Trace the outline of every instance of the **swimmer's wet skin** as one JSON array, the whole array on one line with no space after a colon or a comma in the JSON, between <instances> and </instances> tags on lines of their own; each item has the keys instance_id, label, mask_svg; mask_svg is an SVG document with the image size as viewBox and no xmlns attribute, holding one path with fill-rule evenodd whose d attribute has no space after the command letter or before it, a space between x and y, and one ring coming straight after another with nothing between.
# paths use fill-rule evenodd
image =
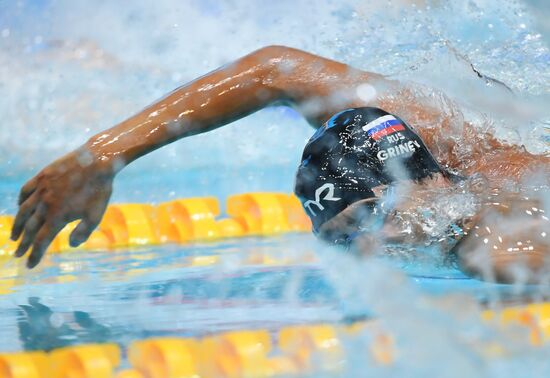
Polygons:
<instances>
[{"instance_id":1,"label":"swimmer's wet skin","mask_svg":"<svg viewBox=\"0 0 550 378\"><path fill-rule=\"evenodd\" d=\"M368 215L380 207L378 199L384 195L386 186L393 187L403 181L429 185L435 183L450 186L457 177L475 173L486 176L490 185L497 187L504 178L518 181L522 175L550 167L550 157L528 154L518 146L506 145L491 137L491 150L500 153L498 166L488 164L482 159L466 164L450 145L438 145L437 140L446 134L444 118L437 109L418 104L409 94L407 87L375 73L361 71L340 63L298 50L281 46L270 46L261 49L179 88L127 120L89 139L83 146L53 162L24 185L19 195L19 209L12 231L12 240L22 239L14 255L21 257L31 248L27 263L28 268L36 266L57 233L70 221L81 220L69 238L71 245L76 246L84 242L101 220L111 194L114 177L124 167L141 156L176 140L220 127L263 108L275 104L292 106L299 110L312 126L320 128L306 148L312 150L302 163L299 179L306 186L297 186L306 210L311 215L317 232L323 235L320 228L330 224L332 231L351 237L350 233L338 229L342 216L363 234L373 234L361 221L348 214L357 208L366 209ZM429 130L415 129L396 115L404 113L404 109L414 109L427 121L439 126ZM535 247L545 259L548 254L548 239L539 239ZM532 261L530 255L525 253L521 256L536 270L543 266L542 260ZM466 240L473 245L468 250L477 250L485 243L477 243L473 231ZM472 262L466 270L479 277L484 272ZM480 216L465 223L471 227L488 221ZM360 86L369 88L373 96L366 98L356 89ZM508 264L492 264L493 268L506 269L515 262L506 256ZM333 189L329 186L337 175L346 176ZM350 164L334 165L340 153ZM323 138L324 144L332 134L334 142L320 146L316 139ZM385 219L378 229L389 230ZM528 234L537 230L539 219ZM347 180L353 176L360 176L361 180ZM346 121L347 113L355 118ZM340 146L344 135L346 146ZM309 160L314 168L307 168ZM506 275L497 275L495 279L500 279Z\"/></svg>"}]
</instances>

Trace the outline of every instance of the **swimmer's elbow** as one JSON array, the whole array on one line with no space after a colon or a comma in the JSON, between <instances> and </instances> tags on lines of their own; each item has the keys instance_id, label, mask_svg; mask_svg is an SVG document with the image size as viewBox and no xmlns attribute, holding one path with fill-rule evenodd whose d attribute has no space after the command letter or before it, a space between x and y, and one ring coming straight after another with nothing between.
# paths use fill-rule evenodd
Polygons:
<instances>
[{"instance_id":1,"label":"swimmer's elbow","mask_svg":"<svg viewBox=\"0 0 550 378\"><path fill-rule=\"evenodd\" d=\"M268 45L253 52L249 55L253 60L254 64L260 64L262 75L261 81L265 89L277 94L277 101L292 102L293 94L293 89L297 80L294 69L305 63L304 56L308 55L306 52L289 47L280 45Z\"/></svg>"},{"instance_id":2,"label":"swimmer's elbow","mask_svg":"<svg viewBox=\"0 0 550 378\"><path fill-rule=\"evenodd\" d=\"M278 100L287 104L299 104L314 98L321 98L332 92L334 84L340 79L344 79L349 73L349 67L342 63L335 62L307 52L286 46L276 45L269 45L252 53L256 62L260 62L263 74L263 84L271 93L277 93Z\"/></svg>"},{"instance_id":3,"label":"swimmer's elbow","mask_svg":"<svg viewBox=\"0 0 550 378\"><path fill-rule=\"evenodd\" d=\"M255 51L251 54L257 62L261 62L264 67L269 69L274 74L278 77L283 77L292 76L293 71L300 66L311 62L312 58L315 56L304 51L289 47L280 45L269 45Z\"/></svg>"},{"instance_id":4,"label":"swimmer's elbow","mask_svg":"<svg viewBox=\"0 0 550 378\"><path fill-rule=\"evenodd\" d=\"M281 45L269 45L261 48L253 52L252 54L265 58L265 61L270 61L274 59L280 59L300 53L304 53L302 51L287 46Z\"/></svg>"}]
</instances>

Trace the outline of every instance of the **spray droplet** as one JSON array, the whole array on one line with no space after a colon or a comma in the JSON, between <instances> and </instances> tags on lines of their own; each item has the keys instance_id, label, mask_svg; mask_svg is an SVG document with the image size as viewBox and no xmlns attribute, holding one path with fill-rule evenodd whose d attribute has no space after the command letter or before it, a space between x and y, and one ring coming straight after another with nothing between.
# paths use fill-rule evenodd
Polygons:
<instances>
[{"instance_id":1,"label":"spray droplet","mask_svg":"<svg viewBox=\"0 0 550 378\"><path fill-rule=\"evenodd\" d=\"M376 89L371 85L369 84L364 83L357 86L356 91L358 97L362 100L368 102L374 99L377 93Z\"/></svg>"}]
</instances>

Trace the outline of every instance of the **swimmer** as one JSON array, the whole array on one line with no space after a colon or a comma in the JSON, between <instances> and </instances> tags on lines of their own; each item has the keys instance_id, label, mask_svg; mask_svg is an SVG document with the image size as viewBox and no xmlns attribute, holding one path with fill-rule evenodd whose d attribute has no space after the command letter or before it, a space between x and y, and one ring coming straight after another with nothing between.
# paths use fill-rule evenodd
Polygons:
<instances>
[{"instance_id":1,"label":"swimmer","mask_svg":"<svg viewBox=\"0 0 550 378\"><path fill-rule=\"evenodd\" d=\"M314 232L327 241L345 245L362 253L372 253L373 240L412 242L426 240L425 232L411 227L405 233L401 224L416 202L427 199L432 188L452 188L474 182L471 177L484 177L482 187L499 188L541 171L548 178L550 157L531 154L519 146L508 145L464 122L457 123L456 119L417 97L410 87L375 73L364 71L296 49L280 46L267 46L181 87L113 128L91 137L84 145L47 166L21 188L19 206L11 236L13 240L21 239L14 256L21 257L30 249L27 265L30 269L38 264L55 236L69 222L81 220L70 236L70 245L77 246L84 242L100 222L110 197L114 178L121 169L140 157L171 142L215 129L270 105L286 105L296 108L317 131L306 146L296 181L296 192L312 221ZM449 224L458 243L451 247L457 253L462 269L474 276L501 281L511 280L508 270L517 263L528 266L535 274L544 266L549 252L549 242L543 230L546 225L538 203L528 203L535 211L517 235L502 222L493 228L492 219L496 216L509 217L510 209L525 206L512 195L497 201L492 198L493 193L486 190L487 203L480 203L475 213ZM485 256L494 274L487 277L481 256Z\"/></svg>"}]
</instances>

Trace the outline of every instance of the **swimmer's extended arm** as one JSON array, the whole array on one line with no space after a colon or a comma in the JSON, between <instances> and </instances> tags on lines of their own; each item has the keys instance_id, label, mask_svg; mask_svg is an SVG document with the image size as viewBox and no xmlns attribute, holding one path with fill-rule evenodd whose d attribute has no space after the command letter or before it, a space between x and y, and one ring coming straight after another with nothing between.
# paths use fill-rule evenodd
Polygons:
<instances>
[{"instance_id":1,"label":"swimmer's extended arm","mask_svg":"<svg viewBox=\"0 0 550 378\"><path fill-rule=\"evenodd\" d=\"M355 99L344 94L345 90L353 84L382 78L378 75L355 70L346 65L301 51L279 46L271 46L259 50L181 87L129 119L91 138L86 144L49 165L23 186L19 199L20 207L13 226L12 239L16 240L24 234L15 255L21 257L32 246L27 265L30 269L38 264L51 241L66 224L77 219L82 219L70 238L71 245L76 246L85 241L101 220L111 194L112 182L115 174L137 158L178 139L214 129L275 103L283 103L295 105L312 124L319 124L341 108L356 106Z\"/></svg>"}]
</instances>

